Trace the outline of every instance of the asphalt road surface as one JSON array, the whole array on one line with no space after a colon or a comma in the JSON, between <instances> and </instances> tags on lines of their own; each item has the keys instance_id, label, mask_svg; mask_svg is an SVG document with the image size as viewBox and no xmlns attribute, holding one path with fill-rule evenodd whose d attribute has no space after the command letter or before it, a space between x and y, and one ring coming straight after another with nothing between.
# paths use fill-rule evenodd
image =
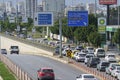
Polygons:
<instances>
[{"instance_id":1,"label":"asphalt road surface","mask_svg":"<svg viewBox=\"0 0 120 80\"><path fill-rule=\"evenodd\" d=\"M23 55L11 54L13 55L9 54L6 56L10 59L25 71L35 80L37 80L37 70L41 67L49 67L54 69L55 75L55 80L75 80L78 75L83 73L85 73L67 64L62 63L49 58L44 57L40 56L28 55Z\"/></svg>"}]
</instances>

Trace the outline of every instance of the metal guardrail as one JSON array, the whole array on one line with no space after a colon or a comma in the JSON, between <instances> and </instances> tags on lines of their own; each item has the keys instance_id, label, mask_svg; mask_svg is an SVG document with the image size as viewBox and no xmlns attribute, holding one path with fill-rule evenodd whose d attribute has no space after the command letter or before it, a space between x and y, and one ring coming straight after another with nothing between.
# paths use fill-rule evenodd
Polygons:
<instances>
[{"instance_id":1,"label":"metal guardrail","mask_svg":"<svg viewBox=\"0 0 120 80\"><path fill-rule=\"evenodd\" d=\"M5 56L1 54L0 55L0 59L6 66L7 64L7 66L16 76L19 80L33 80L28 73L27 73L15 64L9 59Z\"/></svg>"},{"instance_id":2,"label":"metal guardrail","mask_svg":"<svg viewBox=\"0 0 120 80\"><path fill-rule=\"evenodd\" d=\"M13 36L6 35L1 33L0 35L13 40L16 40L25 44L31 45L37 48L38 48L49 51L54 53L54 49L56 48L46 45L42 44L37 42L24 39Z\"/></svg>"}]
</instances>

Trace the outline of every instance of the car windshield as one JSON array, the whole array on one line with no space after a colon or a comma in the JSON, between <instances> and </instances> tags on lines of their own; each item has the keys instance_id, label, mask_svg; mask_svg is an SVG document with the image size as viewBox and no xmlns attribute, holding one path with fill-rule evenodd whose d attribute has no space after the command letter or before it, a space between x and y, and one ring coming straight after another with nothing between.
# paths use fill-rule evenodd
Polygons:
<instances>
[{"instance_id":1,"label":"car windshield","mask_svg":"<svg viewBox=\"0 0 120 80\"><path fill-rule=\"evenodd\" d=\"M1 49L1 51L6 51L6 49Z\"/></svg>"},{"instance_id":2,"label":"car windshield","mask_svg":"<svg viewBox=\"0 0 120 80\"><path fill-rule=\"evenodd\" d=\"M11 46L12 49L18 49L18 46Z\"/></svg>"},{"instance_id":3,"label":"car windshield","mask_svg":"<svg viewBox=\"0 0 120 80\"><path fill-rule=\"evenodd\" d=\"M92 61L98 61L99 63L100 59L98 58L93 58Z\"/></svg>"},{"instance_id":4,"label":"car windshield","mask_svg":"<svg viewBox=\"0 0 120 80\"><path fill-rule=\"evenodd\" d=\"M109 63L105 62L104 63L103 61L102 66L109 66Z\"/></svg>"},{"instance_id":5,"label":"car windshield","mask_svg":"<svg viewBox=\"0 0 120 80\"><path fill-rule=\"evenodd\" d=\"M85 57L87 55L85 54L79 54L79 57Z\"/></svg>"},{"instance_id":6,"label":"car windshield","mask_svg":"<svg viewBox=\"0 0 120 80\"><path fill-rule=\"evenodd\" d=\"M84 75L84 78L94 78L94 76L90 75Z\"/></svg>"},{"instance_id":7,"label":"car windshield","mask_svg":"<svg viewBox=\"0 0 120 80\"><path fill-rule=\"evenodd\" d=\"M87 55L86 58L94 57L93 56L93 55Z\"/></svg>"},{"instance_id":8,"label":"car windshield","mask_svg":"<svg viewBox=\"0 0 120 80\"><path fill-rule=\"evenodd\" d=\"M48 73L49 72L53 72L53 70L51 69L43 69L42 72Z\"/></svg>"},{"instance_id":9,"label":"car windshield","mask_svg":"<svg viewBox=\"0 0 120 80\"><path fill-rule=\"evenodd\" d=\"M88 48L88 50L94 50L94 48Z\"/></svg>"},{"instance_id":10,"label":"car windshield","mask_svg":"<svg viewBox=\"0 0 120 80\"><path fill-rule=\"evenodd\" d=\"M104 53L106 52L102 49L99 49L98 52L100 53Z\"/></svg>"},{"instance_id":11,"label":"car windshield","mask_svg":"<svg viewBox=\"0 0 120 80\"><path fill-rule=\"evenodd\" d=\"M109 55L109 57L115 57L115 55Z\"/></svg>"},{"instance_id":12,"label":"car windshield","mask_svg":"<svg viewBox=\"0 0 120 80\"><path fill-rule=\"evenodd\" d=\"M118 67L117 70L120 70L120 67Z\"/></svg>"}]
</instances>

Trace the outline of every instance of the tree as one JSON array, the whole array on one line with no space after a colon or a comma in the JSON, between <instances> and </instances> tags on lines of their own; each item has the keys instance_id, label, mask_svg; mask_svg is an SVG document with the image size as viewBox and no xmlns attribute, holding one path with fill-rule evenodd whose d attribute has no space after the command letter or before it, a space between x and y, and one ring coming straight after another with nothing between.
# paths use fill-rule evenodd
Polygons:
<instances>
[{"instance_id":1,"label":"tree","mask_svg":"<svg viewBox=\"0 0 120 80\"><path fill-rule=\"evenodd\" d=\"M117 45L118 43L120 48L120 29L118 29L117 32L116 31L113 37L113 42L117 43Z\"/></svg>"},{"instance_id":2,"label":"tree","mask_svg":"<svg viewBox=\"0 0 120 80\"><path fill-rule=\"evenodd\" d=\"M93 32L89 34L91 35L88 36L88 42L94 44L92 45L96 47L100 46L101 42L101 38L99 33L97 32Z\"/></svg>"}]
</instances>

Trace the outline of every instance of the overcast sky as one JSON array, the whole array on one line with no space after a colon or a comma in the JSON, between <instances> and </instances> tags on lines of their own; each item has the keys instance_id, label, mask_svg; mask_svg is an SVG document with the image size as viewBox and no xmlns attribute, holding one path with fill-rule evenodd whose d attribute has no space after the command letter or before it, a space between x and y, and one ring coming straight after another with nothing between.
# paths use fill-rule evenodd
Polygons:
<instances>
[{"instance_id":1,"label":"overcast sky","mask_svg":"<svg viewBox=\"0 0 120 80\"><path fill-rule=\"evenodd\" d=\"M75 5L79 3L95 3L95 1L97 1L97 5L98 4L100 3L98 1L100 0L69 0L65 0L67 6L68 4L68 6L72 5L70 6ZM5 1L3 2L12 1L13 3L13 4L17 2L18 1L19 2L20 1L24 1L26 0L0 0L0 2L1 2ZM43 0L38 0L38 3L42 1ZM117 0L119 4L120 4L120 0Z\"/></svg>"},{"instance_id":2,"label":"overcast sky","mask_svg":"<svg viewBox=\"0 0 120 80\"><path fill-rule=\"evenodd\" d=\"M65 0L66 1L66 5L74 5L79 3L92 3L95 2L95 0ZM19 1L24 1L24 0L0 0L0 2L3 2L4 1L4 2L7 2L7 1L13 1L13 3L17 2L17 1L19 2ZM40 3L42 0L38 0ZM96 1L97 1L97 0Z\"/></svg>"}]
</instances>

